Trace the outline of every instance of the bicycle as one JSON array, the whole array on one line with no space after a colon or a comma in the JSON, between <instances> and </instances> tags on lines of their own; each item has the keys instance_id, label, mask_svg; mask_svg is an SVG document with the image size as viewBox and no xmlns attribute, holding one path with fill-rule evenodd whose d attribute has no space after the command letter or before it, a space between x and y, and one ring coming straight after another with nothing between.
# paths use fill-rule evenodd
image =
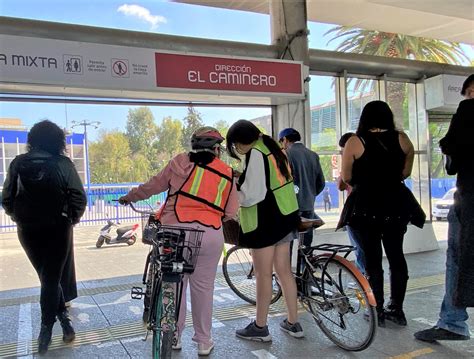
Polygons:
<instances>
[{"instance_id":1,"label":"bicycle","mask_svg":"<svg viewBox=\"0 0 474 359\"><path fill-rule=\"evenodd\" d=\"M152 245L146 261L143 277L144 291L142 287L133 287L130 294L133 299L144 299L144 308L143 319L147 326L146 340L151 330L153 335L152 350L153 359L161 358L166 359L171 358L172 345L176 344L176 336L177 324L183 288L182 281L184 275L193 273L199 252L204 231L187 227L163 225L156 219L154 211L146 210L140 210L131 204L132 210L143 215L148 220L143 227L143 241Z\"/></svg>"},{"instance_id":2,"label":"bicycle","mask_svg":"<svg viewBox=\"0 0 474 359\"><path fill-rule=\"evenodd\" d=\"M368 281L353 264L345 258L356 248L348 245L323 244L307 247L301 244L304 232L300 232L300 239L298 247L295 277L297 282L298 298L304 309L309 312L323 333L335 344L341 348L350 351L360 351L369 347L375 336L377 324L375 307L376 303ZM223 264L225 276L232 290L240 297L250 303L255 303L255 287L251 288L253 292L247 287L242 291L242 274L230 267L228 263L228 257L232 254L237 262L244 256L238 256L234 253L244 253L249 250L235 245L228 252ZM250 258L245 258L243 263L233 264L237 267L246 268L245 277L253 277L253 266ZM282 296L281 289L272 297L272 302L275 302ZM323 253L315 255L315 251L322 251ZM313 226L317 221L308 221Z\"/></svg>"},{"instance_id":3,"label":"bicycle","mask_svg":"<svg viewBox=\"0 0 474 359\"><path fill-rule=\"evenodd\" d=\"M256 279L254 273L253 263L251 257L251 253L248 248L240 247L238 244L239 223L234 220L223 222L223 230L225 243L233 245L228 251L224 245L223 254L224 256L222 266L223 274L226 281L229 286L238 297L251 304L256 305ZM276 274L273 274L272 285L273 289L271 303L272 304L279 300L282 295L282 290L276 278Z\"/></svg>"}]
</instances>

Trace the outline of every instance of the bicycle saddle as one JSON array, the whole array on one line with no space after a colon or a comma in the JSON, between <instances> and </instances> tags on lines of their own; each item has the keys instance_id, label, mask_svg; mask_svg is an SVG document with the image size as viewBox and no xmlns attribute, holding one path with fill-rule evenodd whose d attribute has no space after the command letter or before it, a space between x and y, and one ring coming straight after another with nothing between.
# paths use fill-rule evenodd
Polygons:
<instances>
[{"instance_id":1,"label":"bicycle saddle","mask_svg":"<svg viewBox=\"0 0 474 359\"><path fill-rule=\"evenodd\" d=\"M320 218L316 219L310 219L302 217L301 217L297 227L298 232L304 232L312 228L318 228L325 224L325 222L321 219Z\"/></svg>"}]
</instances>

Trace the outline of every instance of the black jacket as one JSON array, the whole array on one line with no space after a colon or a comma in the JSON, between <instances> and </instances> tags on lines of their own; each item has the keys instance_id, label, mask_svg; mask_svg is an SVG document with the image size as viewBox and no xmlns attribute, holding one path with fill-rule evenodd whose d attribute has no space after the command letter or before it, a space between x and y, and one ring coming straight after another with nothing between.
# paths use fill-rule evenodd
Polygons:
<instances>
[{"instance_id":1,"label":"black jacket","mask_svg":"<svg viewBox=\"0 0 474 359\"><path fill-rule=\"evenodd\" d=\"M15 221L21 225L39 221L50 220L57 220L56 215L67 217L72 224L78 223L85 210L86 204L86 196L79 176L71 160L65 156L55 156L43 151L33 150L27 153L19 155L11 162L3 188L2 195L2 205L6 212ZM57 166L53 167L57 172L54 177L58 179L59 187L58 191L53 191L56 196L62 196L62 204L59 214L50 212L51 205L47 200L42 203L31 203L31 207L36 207L36 214L24 203L25 201L21 196L21 189L17 188L21 186L18 174L21 167L25 165L29 161L33 161L37 163L46 165L52 161L56 162ZM46 193L45 198L50 195ZM23 202L20 206L19 202Z\"/></svg>"},{"instance_id":2,"label":"black jacket","mask_svg":"<svg viewBox=\"0 0 474 359\"><path fill-rule=\"evenodd\" d=\"M457 170L457 189L455 196L454 208L461 225L459 236L460 249L459 252L459 274L454 296L454 301L455 305L463 307L474 307L474 157L472 154L472 150L474 142L474 99L469 99L461 102L456 112L451 121L449 129L445 137L439 142L443 153L451 156Z\"/></svg>"}]
</instances>

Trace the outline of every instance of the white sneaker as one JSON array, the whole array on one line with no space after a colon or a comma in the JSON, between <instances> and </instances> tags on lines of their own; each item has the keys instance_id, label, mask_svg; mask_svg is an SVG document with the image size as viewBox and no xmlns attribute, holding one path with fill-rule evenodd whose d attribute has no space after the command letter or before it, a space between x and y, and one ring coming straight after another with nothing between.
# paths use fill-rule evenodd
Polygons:
<instances>
[{"instance_id":1,"label":"white sneaker","mask_svg":"<svg viewBox=\"0 0 474 359\"><path fill-rule=\"evenodd\" d=\"M181 350L182 348L181 338L179 337L175 337L173 341L172 348L174 350Z\"/></svg>"},{"instance_id":2,"label":"white sneaker","mask_svg":"<svg viewBox=\"0 0 474 359\"><path fill-rule=\"evenodd\" d=\"M68 308L72 306L72 301L69 301L65 302L65 307Z\"/></svg>"},{"instance_id":3,"label":"white sneaker","mask_svg":"<svg viewBox=\"0 0 474 359\"><path fill-rule=\"evenodd\" d=\"M207 356L210 354L214 347L214 343L212 342L209 344L198 344L198 355L201 356Z\"/></svg>"}]
</instances>

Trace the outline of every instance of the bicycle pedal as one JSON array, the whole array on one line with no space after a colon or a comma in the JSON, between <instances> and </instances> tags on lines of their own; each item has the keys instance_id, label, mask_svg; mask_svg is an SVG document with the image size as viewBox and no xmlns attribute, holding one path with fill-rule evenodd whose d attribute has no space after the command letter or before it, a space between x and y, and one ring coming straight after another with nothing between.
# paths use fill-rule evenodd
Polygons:
<instances>
[{"instance_id":1,"label":"bicycle pedal","mask_svg":"<svg viewBox=\"0 0 474 359\"><path fill-rule=\"evenodd\" d=\"M132 287L131 292L131 298L134 299L141 299L143 298L145 294L142 288L140 287Z\"/></svg>"}]
</instances>

